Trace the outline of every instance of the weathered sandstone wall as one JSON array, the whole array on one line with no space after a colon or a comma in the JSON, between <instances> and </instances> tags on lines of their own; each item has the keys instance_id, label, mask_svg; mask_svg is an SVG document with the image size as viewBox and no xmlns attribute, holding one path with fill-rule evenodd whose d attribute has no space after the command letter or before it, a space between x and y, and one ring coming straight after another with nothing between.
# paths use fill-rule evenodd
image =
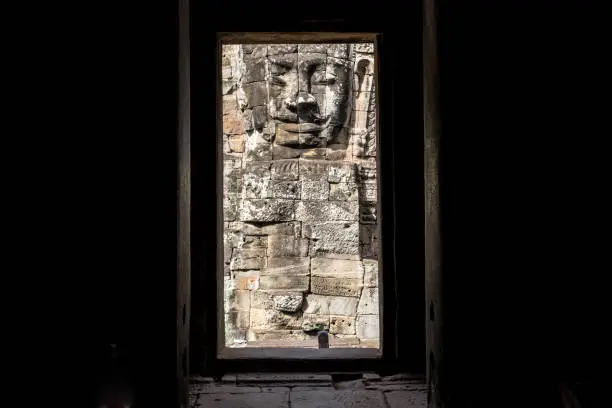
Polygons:
<instances>
[{"instance_id":1,"label":"weathered sandstone wall","mask_svg":"<svg viewBox=\"0 0 612 408\"><path fill-rule=\"evenodd\" d=\"M378 347L379 340L377 186L374 57L372 44L284 44L280 45L223 45L222 65L224 178L224 215L225 326L227 346L297 344L309 339L321 329L329 330L331 346Z\"/></svg>"}]
</instances>

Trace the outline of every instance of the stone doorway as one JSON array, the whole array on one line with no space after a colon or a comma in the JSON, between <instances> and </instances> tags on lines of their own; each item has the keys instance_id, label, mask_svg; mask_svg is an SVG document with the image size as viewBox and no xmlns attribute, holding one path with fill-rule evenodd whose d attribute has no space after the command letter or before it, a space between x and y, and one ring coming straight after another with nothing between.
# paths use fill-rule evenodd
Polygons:
<instances>
[{"instance_id":1,"label":"stone doorway","mask_svg":"<svg viewBox=\"0 0 612 408\"><path fill-rule=\"evenodd\" d=\"M376 357L381 347L381 303L379 203L375 35L363 35L340 41L312 42L296 41L300 36L261 43L248 36L230 35L220 40L222 119L218 150L223 162L222 277L219 281L219 332L219 357L256 356L254 349L319 349L318 334L327 335L330 358L334 349L369 349ZM320 358L320 353L302 352L301 357Z\"/></svg>"}]
</instances>

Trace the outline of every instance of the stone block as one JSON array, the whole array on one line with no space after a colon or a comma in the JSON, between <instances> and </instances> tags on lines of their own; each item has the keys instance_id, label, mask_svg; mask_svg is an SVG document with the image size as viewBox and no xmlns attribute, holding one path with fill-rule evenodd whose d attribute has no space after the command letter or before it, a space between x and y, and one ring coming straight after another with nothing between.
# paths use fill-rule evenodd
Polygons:
<instances>
[{"instance_id":1,"label":"stone block","mask_svg":"<svg viewBox=\"0 0 612 408\"><path fill-rule=\"evenodd\" d=\"M330 200L351 201L356 201L360 197L359 192L358 185L353 182L348 183L344 182L342 183L334 183L330 184L330 188L329 197Z\"/></svg>"},{"instance_id":2,"label":"stone block","mask_svg":"<svg viewBox=\"0 0 612 408\"><path fill-rule=\"evenodd\" d=\"M366 114L363 121L364 127L367 122L367 113L369 109L369 105L371 97L369 90L365 92L354 92L354 96L356 101L356 103L353 109L356 112L365 112Z\"/></svg>"},{"instance_id":3,"label":"stone block","mask_svg":"<svg viewBox=\"0 0 612 408\"><path fill-rule=\"evenodd\" d=\"M355 44L354 48L356 52L369 53L373 53L374 51L374 44L372 43L357 43L359 44Z\"/></svg>"},{"instance_id":4,"label":"stone block","mask_svg":"<svg viewBox=\"0 0 612 408\"><path fill-rule=\"evenodd\" d=\"M330 184L325 180L301 180L301 200L328 200L330 193Z\"/></svg>"},{"instance_id":5,"label":"stone block","mask_svg":"<svg viewBox=\"0 0 612 408\"><path fill-rule=\"evenodd\" d=\"M241 135L232 134L228 136L228 144L231 152L238 153L243 153L245 148L245 144L244 135L240 134Z\"/></svg>"},{"instance_id":6,"label":"stone block","mask_svg":"<svg viewBox=\"0 0 612 408\"><path fill-rule=\"evenodd\" d=\"M228 346L235 346L239 344L243 344L246 342L247 328L243 329L237 326L244 326L245 322L245 318L248 314L248 312L236 312L232 313L224 313L225 329L225 344ZM248 318L246 322L248 325Z\"/></svg>"},{"instance_id":7,"label":"stone block","mask_svg":"<svg viewBox=\"0 0 612 408\"><path fill-rule=\"evenodd\" d=\"M229 175L234 170L242 168L242 154L224 154L223 163L224 175Z\"/></svg>"},{"instance_id":8,"label":"stone block","mask_svg":"<svg viewBox=\"0 0 612 408\"><path fill-rule=\"evenodd\" d=\"M364 271L364 283L365 287L378 287L379 280L378 275L378 261L374 260L367 260L363 259Z\"/></svg>"},{"instance_id":9,"label":"stone block","mask_svg":"<svg viewBox=\"0 0 612 408\"><path fill-rule=\"evenodd\" d=\"M330 335L330 348L349 348L358 347L360 343L359 339L354 335L335 334Z\"/></svg>"},{"instance_id":10,"label":"stone block","mask_svg":"<svg viewBox=\"0 0 612 408\"><path fill-rule=\"evenodd\" d=\"M361 261L355 260L331 259L325 258L311 258L311 272L312 276L344 279L345 278L361 280L363 279L364 271L363 265Z\"/></svg>"},{"instance_id":11,"label":"stone block","mask_svg":"<svg viewBox=\"0 0 612 408\"><path fill-rule=\"evenodd\" d=\"M305 314L314 314L329 315L327 314L342 316L350 315L353 316L356 314L358 302L358 299L354 297L330 296L324 296L313 294L307 294L305 300L304 299L303 310Z\"/></svg>"},{"instance_id":12,"label":"stone block","mask_svg":"<svg viewBox=\"0 0 612 408\"><path fill-rule=\"evenodd\" d=\"M310 277L307 275L293 275L285 276L275 274L277 275L262 275L260 278L260 289L265 290L269 290L280 289L293 291L306 292L309 290Z\"/></svg>"},{"instance_id":13,"label":"stone block","mask_svg":"<svg viewBox=\"0 0 612 408\"><path fill-rule=\"evenodd\" d=\"M225 305L225 312L228 313L231 311L248 311L250 308L250 291L246 290L238 290L225 290L224 296L226 300Z\"/></svg>"},{"instance_id":14,"label":"stone block","mask_svg":"<svg viewBox=\"0 0 612 408\"><path fill-rule=\"evenodd\" d=\"M360 223L365 224L376 224L377 220L377 210L376 205L369 204L365 205L361 204L359 208L359 219Z\"/></svg>"},{"instance_id":15,"label":"stone block","mask_svg":"<svg viewBox=\"0 0 612 408\"><path fill-rule=\"evenodd\" d=\"M267 267L262 271L262 275L310 275L310 257L278 257L276 258L268 258Z\"/></svg>"},{"instance_id":16,"label":"stone block","mask_svg":"<svg viewBox=\"0 0 612 408\"><path fill-rule=\"evenodd\" d=\"M265 249L234 249L232 257L231 266L231 270L247 270L260 269L264 266L265 258Z\"/></svg>"},{"instance_id":17,"label":"stone block","mask_svg":"<svg viewBox=\"0 0 612 408\"><path fill-rule=\"evenodd\" d=\"M413 390L391 391L384 394L388 404L389 408L423 408L427 406L427 396L428 394L426 388L419 390Z\"/></svg>"},{"instance_id":18,"label":"stone block","mask_svg":"<svg viewBox=\"0 0 612 408\"><path fill-rule=\"evenodd\" d=\"M275 137L275 143L282 146L295 146L299 145L299 134L294 132L289 132L284 130L277 125Z\"/></svg>"},{"instance_id":19,"label":"stone block","mask_svg":"<svg viewBox=\"0 0 612 408\"><path fill-rule=\"evenodd\" d=\"M268 45L268 56L280 54L296 53L298 48L298 44L276 44L274 45Z\"/></svg>"},{"instance_id":20,"label":"stone block","mask_svg":"<svg viewBox=\"0 0 612 408\"><path fill-rule=\"evenodd\" d=\"M377 181L366 181L359 184L359 201L366 202L375 203L379 200L377 195L378 193Z\"/></svg>"},{"instance_id":21,"label":"stone block","mask_svg":"<svg viewBox=\"0 0 612 408\"><path fill-rule=\"evenodd\" d=\"M249 326L249 316L250 312L248 311L231 311L226 314L230 322L231 326L240 329L247 329Z\"/></svg>"},{"instance_id":22,"label":"stone block","mask_svg":"<svg viewBox=\"0 0 612 408\"><path fill-rule=\"evenodd\" d=\"M330 408L386 408L386 404L382 392L371 390L331 390L291 392L291 408L317 408L321 407Z\"/></svg>"},{"instance_id":23,"label":"stone block","mask_svg":"<svg viewBox=\"0 0 612 408\"><path fill-rule=\"evenodd\" d=\"M254 329L261 328L284 329L301 329L303 320L301 313L295 313L291 314L272 309L261 309L251 308L250 313L250 326Z\"/></svg>"},{"instance_id":24,"label":"stone block","mask_svg":"<svg viewBox=\"0 0 612 408\"><path fill-rule=\"evenodd\" d=\"M255 106L252 110L252 122L255 129L262 130L266 124L267 118L267 106Z\"/></svg>"},{"instance_id":25,"label":"stone block","mask_svg":"<svg viewBox=\"0 0 612 408\"><path fill-rule=\"evenodd\" d=\"M224 263L229 264L232 254L233 248L237 247L240 239L240 235L230 232L224 232Z\"/></svg>"},{"instance_id":26,"label":"stone block","mask_svg":"<svg viewBox=\"0 0 612 408\"><path fill-rule=\"evenodd\" d=\"M244 235L238 240L237 247L240 248L248 249L267 248L267 240L265 237L253 235Z\"/></svg>"},{"instance_id":27,"label":"stone block","mask_svg":"<svg viewBox=\"0 0 612 408\"><path fill-rule=\"evenodd\" d=\"M232 93L236 90L237 84L235 80L233 80L223 79L221 88L222 90L222 95L227 95Z\"/></svg>"},{"instance_id":28,"label":"stone block","mask_svg":"<svg viewBox=\"0 0 612 408\"><path fill-rule=\"evenodd\" d=\"M256 161L254 162L246 162L244 168L243 173L246 175L250 175L251 177L255 177L263 179L267 179L271 178L271 167L272 161Z\"/></svg>"},{"instance_id":29,"label":"stone block","mask_svg":"<svg viewBox=\"0 0 612 408\"><path fill-rule=\"evenodd\" d=\"M234 194L241 193L242 191L243 180L242 171L240 168L231 168L227 170L224 170L223 183L223 188L224 194L232 193Z\"/></svg>"},{"instance_id":30,"label":"stone block","mask_svg":"<svg viewBox=\"0 0 612 408\"><path fill-rule=\"evenodd\" d=\"M360 248L361 256L364 259L378 260L379 258L379 250L378 243L375 243L371 245L361 245L361 250Z\"/></svg>"},{"instance_id":31,"label":"stone block","mask_svg":"<svg viewBox=\"0 0 612 408\"><path fill-rule=\"evenodd\" d=\"M355 316L330 316L330 333L335 334L344 334L351 335L356 333L355 322Z\"/></svg>"},{"instance_id":32,"label":"stone block","mask_svg":"<svg viewBox=\"0 0 612 408\"><path fill-rule=\"evenodd\" d=\"M267 161L272 160L272 147L271 143L266 140L261 132L257 131L252 131L247 137L245 144L245 152L247 161Z\"/></svg>"},{"instance_id":33,"label":"stone block","mask_svg":"<svg viewBox=\"0 0 612 408\"><path fill-rule=\"evenodd\" d=\"M245 131L251 131L254 129L253 122L253 111L255 108L251 109L246 109L242 111L242 116L243 118Z\"/></svg>"},{"instance_id":34,"label":"stone block","mask_svg":"<svg viewBox=\"0 0 612 408\"><path fill-rule=\"evenodd\" d=\"M327 50L330 45L331 44L298 44L298 52L299 54L306 53L312 53L327 54Z\"/></svg>"},{"instance_id":35,"label":"stone block","mask_svg":"<svg viewBox=\"0 0 612 408\"><path fill-rule=\"evenodd\" d=\"M278 160L296 158L300 157L303 150L286 146L277 145L275 144L272 148L272 155L274 160Z\"/></svg>"},{"instance_id":36,"label":"stone block","mask_svg":"<svg viewBox=\"0 0 612 408\"><path fill-rule=\"evenodd\" d=\"M354 222L305 222L303 226L302 232L304 236L311 239L310 256L316 256L331 257L327 255L336 255L340 258L344 255L349 255L343 258L354 259L359 255L359 242L360 227L358 223Z\"/></svg>"},{"instance_id":37,"label":"stone block","mask_svg":"<svg viewBox=\"0 0 612 408\"><path fill-rule=\"evenodd\" d=\"M268 235L291 235L299 237L301 233L301 222L285 222L281 223L274 223L261 226L261 233Z\"/></svg>"},{"instance_id":38,"label":"stone block","mask_svg":"<svg viewBox=\"0 0 612 408\"><path fill-rule=\"evenodd\" d=\"M295 213L294 211L295 201L283 199L266 199L256 200L258 199L248 200L246 199L241 201L240 212L240 220L248 222L271 222L290 221L294 219ZM227 222L232 220L226 218Z\"/></svg>"},{"instance_id":39,"label":"stone block","mask_svg":"<svg viewBox=\"0 0 612 408\"><path fill-rule=\"evenodd\" d=\"M247 222L236 221L230 222L225 223L225 232L230 232L235 234L256 235L267 235L261 232L261 227L258 223L256 224L249 223Z\"/></svg>"},{"instance_id":40,"label":"stone block","mask_svg":"<svg viewBox=\"0 0 612 408\"><path fill-rule=\"evenodd\" d=\"M242 115L239 110L234 110L223 115L223 134L244 134L246 130L244 124L244 119Z\"/></svg>"},{"instance_id":41,"label":"stone block","mask_svg":"<svg viewBox=\"0 0 612 408\"><path fill-rule=\"evenodd\" d=\"M357 336L361 339L368 339L377 340L380 338L379 325L379 315L361 315L357 316L356 323L356 332Z\"/></svg>"},{"instance_id":42,"label":"stone block","mask_svg":"<svg viewBox=\"0 0 612 408\"><path fill-rule=\"evenodd\" d=\"M232 79L233 75L232 74L232 70L230 61L228 57L224 56L222 59L222 79L225 80Z\"/></svg>"},{"instance_id":43,"label":"stone block","mask_svg":"<svg viewBox=\"0 0 612 408\"><path fill-rule=\"evenodd\" d=\"M261 178L251 173L243 175L242 185L244 194L243 197L247 199L264 199L269 197L269 192L270 178Z\"/></svg>"},{"instance_id":44,"label":"stone block","mask_svg":"<svg viewBox=\"0 0 612 408\"><path fill-rule=\"evenodd\" d=\"M335 44L329 44L327 50L327 55L331 57L343 59L349 59L350 44L342 43L337 43Z\"/></svg>"},{"instance_id":45,"label":"stone block","mask_svg":"<svg viewBox=\"0 0 612 408\"><path fill-rule=\"evenodd\" d=\"M299 159L299 174L301 180L306 180L321 181L327 179L329 170L330 162L325 160L303 159Z\"/></svg>"},{"instance_id":46,"label":"stone block","mask_svg":"<svg viewBox=\"0 0 612 408\"><path fill-rule=\"evenodd\" d=\"M374 245L378 243L379 226L375 224L371 224L367 225L360 225L359 232L359 236L360 244L367 245Z\"/></svg>"},{"instance_id":47,"label":"stone block","mask_svg":"<svg viewBox=\"0 0 612 408\"><path fill-rule=\"evenodd\" d=\"M302 149L302 151L300 157L307 159L316 159L320 160L325 158L327 154L327 149L325 148L309 148L307 149Z\"/></svg>"},{"instance_id":48,"label":"stone block","mask_svg":"<svg viewBox=\"0 0 612 408\"><path fill-rule=\"evenodd\" d=\"M252 108L259 106L263 106L267 104L268 94L267 88L266 81L261 81L259 82L254 82L243 85L243 87L247 100L247 107Z\"/></svg>"},{"instance_id":49,"label":"stone block","mask_svg":"<svg viewBox=\"0 0 612 408\"><path fill-rule=\"evenodd\" d=\"M302 329L274 329L267 328L263 329L249 329L246 335L248 341L255 342L260 342L277 340L288 341L301 341L310 340L311 336L303 332Z\"/></svg>"},{"instance_id":50,"label":"stone block","mask_svg":"<svg viewBox=\"0 0 612 408\"><path fill-rule=\"evenodd\" d=\"M265 80L266 63L264 59L254 61L249 61L245 66L244 74L242 78L243 84L254 82L263 81Z\"/></svg>"},{"instance_id":51,"label":"stone block","mask_svg":"<svg viewBox=\"0 0 612 408\"><path fill-rule=\"evenodd\" d=\"M260 277L259 270L247 270L245 271L235 271L233 281L236 289L249 291L258 290L259 288Z\"/></svg>"},{"instance_id":52,"label":"stone block","mask_svg":"<svg viewBox=\"0 0 612 408\"><path fill-rule=\"evenodd\" d=\"M223 211L224 221L234 221L237 219L239 207L239 196L235 193L229 193L224 195L223 200Z\"/></svg>"},{"instance_id":53,"label":"stone block","mask_svg":"<svg viewBox=\"0 0 612 408\"><path fill-rule=\"evenodd\" d=\"M256 290L258 291L251 291L250 294L251 298L250 299L250 303L251 307L255 308L264 309L269 309L274 307L274 302L272 296L273 291Z\"/></svg>"},{"instance_id":54,"label":"stone block","mask_svg":"<svg viewBox=\"0 0 612 408\"><path fill-rule=\"evenodd\" d=\"M289 408L289 392L262 393L258 387L234 387L239 393L230 393L229 391L223 394L202 394L198 396L197 407L216 408ZM249 389L252 391L245 391L240 389Z\"/></svg>"},{"instance_id":55,"label":"stone block","mask_svg":"<svg viewBox=\"0 0 612 408\"><path fill-rule=\"evenodd\" d=\"M367 181L367 180L371 181L376 179L377 175L377 170L375 162L361 162L357 167L356 173L358 181Z\"/></svg>"},{"instance_id":56,"label":"stone block","mask_svg":"<svg viewBox=\"0 0 612 408\"><path fill-rule=\"evenodd\" d=\"M266 384L284 382L303 383L307 382L317 384L326 383L324 384L332 386L332 377L328 374L304 373L246 373L238 375L238 382L242 384Z\"/></svg>"},{"instance_id":57,"label":"stone block","mask_svg":"<svg viewBox=\"0 0 612 408\"><path fill-rule=\"evenodd\" d=\"M290 181L298 180L299 176L299 160L278 160L272 162L271 167L271 179L276 180L292 180Z\"/></svg>"},{"instance_id":58,"label":"stone block","mask_svg":"<svg viewBox=\"0 0 612 408\"><path fill-rule=\"evenodd\" d=\"M331 161L341 161L347 159L347 146L340 144L328 144L327 149L327 159ZM348 153L350 156L350 151Z\"/></svg>"},{"instance_id":59,"label":"stone block","mask_svg":"<svg viewBox=\"0 0 612 408\"><path fill-rule=\"evenodd\" d=\"M271 180L269 184L268 192L268 198L274 198L293 199L295 200L300 198L301 191L301 187L298 181Z\"/></svg>"},{"instance_id":60,"label":"stone block","mask_svg":"<svg viewBox=\"0 0 612 408\"><path fill-rule=\"evenodd\" d=\"M303 301L303 293L296 293L298 294L286 295L279 295L273 296L274 309L279 311L292 313L298 311L302 307Z\"/></svg>"},{"instance_id":61,"label":"stone block","mask_svg":"<svg viewBox=\"0 0 612 408\"><path fill-rule=\"evenodd\" d=\"M267 253L268 257L304 257L308 256L308 251L309 243L308 239L302 238L297 238L291 235L270 235L268 238L268 249Z\"/></svg>"},{"instance_id":62,"label":"stone block","mask_svg":"<svg viewBox=\"0 0 612 408\"><path fill-rule=\"evenodd\" d=\"M379 293L378 288L365 287L362 291L359 303L358 310L359 315L379 315Z\"/></svg>"},{"instance_id":63,"label":"stone block","mask_svg":"<svg viewBox=\"0 0 612 408\"><path fill-rule=\"evenodd\" d=\"M320 148L322 149L326 147L326 139L323 133L299 133L299 144L302 146L307 146L311 148Z\"/></svg>"},{"instance_id":64,"label":"stone block","mask_svg":"<svg viewBox=\"0 0 612 408\"><path fill-rule=\"evenodd\" d=\"M349 201L297 201L295 209L295 219L302 221L316 221L320 222L327 221L358 221L360 213L359 210L359 206L357 202Z\"/></svg>"},{"instance_id":65,"label":"stone block","mask_svg":"<svg viewBox=\"0 0 612 408\"><path fill-rule=\"evenodd\" d=\"M242 44L241 49L242 47L243 55L247 56L246 55L257 58L264 57L267 55L267 45L255 44Z\"/></svg>"},{"instance_id":66,"label":"stone block","mask_svg":"<svg viewBox=\"0 0 612 408\"><path fill-rule=\"evenodd\" d=\"M355 165L352 163L341 162L339 163L333 163L329 165L328 172L328 180L330 183L351 182L355 182L355 173L356 175Z\"/></svg>"},{"instance_id":67,"label":"stone block","mask_svg":"<svg viewBox=\"0 0 612 408\"><path fill-rule=\"evenodd\" d=\"M222 99L222 104L223 116L228 115L238 111L239 109L237 98L235 94L230 94L232 95L224 95Z\"/></svg>"},{"instance_id":68,"label":"stone block","mask_svg":"<svg viewBox=\"0 0 612 408\"><path fill-rule=\"evenodd\" d=\"M329 316L320 314L310 314L304 313L302 319L302 325L301 329L307 332L325 330L329 330Z\"/></svg>"},{"instance_id":69,"label":"stone block","mask_svg":"<svg viewBox=\"0 0 612 408\"><path fill-rule=\"evenodd\" d=\"M362 279L338 278L331 278L327 277L313 276L311 279L311 292L315 294L338 296L344 296L359 297L362 289Z\"/></svg>"},{"instance_id":70,"label":"stone block","mask_svg":"<svg viewBox=\"0 0 612 408\"><path fill-rule=\"evenodd\" d=\"M298 55L295 51L294 53L279 53L275 55L270 55L268 59L270 63L269 68L270 75L275 76L285 74L291 71L297 75L296 67L298 59Z\"/></svg>"}]
</instances>

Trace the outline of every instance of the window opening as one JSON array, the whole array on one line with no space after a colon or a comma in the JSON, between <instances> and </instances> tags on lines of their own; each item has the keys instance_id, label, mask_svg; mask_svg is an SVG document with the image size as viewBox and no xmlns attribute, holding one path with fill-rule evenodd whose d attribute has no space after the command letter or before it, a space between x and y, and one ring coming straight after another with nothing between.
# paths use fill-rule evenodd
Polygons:
<instances>
[{"instance_id":1,"label":"window opening","mask_svg":"<svg viewBox=\"0 0 612 408\"><path fill-rule=\"evenodd\" d=\"M224 344L226 348L319 348L318 334L327 331L329 348L380 348L379 205L377 153L375 42L331 43L221 44L222 135L223 167L223 313Z\"/></svg>"}]
</instances>

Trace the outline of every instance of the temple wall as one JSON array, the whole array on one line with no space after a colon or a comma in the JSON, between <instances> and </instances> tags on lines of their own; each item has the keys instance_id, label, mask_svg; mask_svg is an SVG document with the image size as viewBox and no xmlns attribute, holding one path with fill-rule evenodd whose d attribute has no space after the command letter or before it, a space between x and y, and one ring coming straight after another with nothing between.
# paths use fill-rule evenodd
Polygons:
<instances>
[{"instance_id":1,"label":"temple wall","mask_svg":"<svg viewBox=\"0 0 612 408\"><path fill-rule=\"evenodd\" d=\"M376 125L373 44L325 44L309 45L285 44L281 45L223 45L222 64L224 178L224 277L226 345L232 347L251 345L276 345L311 341L319 330L329 330L331 346L379 347L377 184L376 151ZM323 117L338 118L328 129L319 133L295 133L284 131L272 117L278 117L292 89L299 89L316 99L317 112ZM298 68L310 58L325 62L302 71L320 80L309 82L300 70L276 80L280 65L275 62L295 61Z\"/></svg>"}]
</instances>

